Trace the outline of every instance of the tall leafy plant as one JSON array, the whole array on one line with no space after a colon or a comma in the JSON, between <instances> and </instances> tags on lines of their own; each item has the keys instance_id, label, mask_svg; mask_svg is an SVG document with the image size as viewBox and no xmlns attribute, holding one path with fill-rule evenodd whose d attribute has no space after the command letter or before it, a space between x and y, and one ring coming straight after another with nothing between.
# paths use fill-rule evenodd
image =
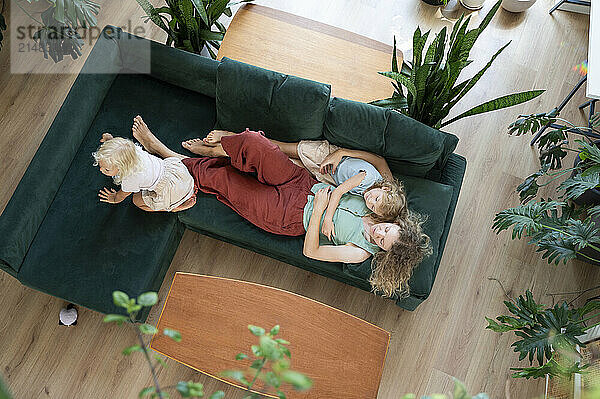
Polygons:
<instances>
[{"instance_id":1,"label":"tall leafy plant","mask_svg":"<svg viewBox=\"0 0 600 399\"><path fill-rule=\"evenodd\" d=\"M445 26L424 50L431 31L423 34L418 26L413 37L413 53L412 62L404 60L399 68L396 55L396 39L394 43L391 66L391 71L378 73L393 80L394 91L392 97L371 102L375 105L396 110L435 128L439 128L466 117L510 107L530 100L542 94L545 90L533 90L501 96L472 108L447 121L443 121L448 115L453 107L470 91L510 42L499 49L482 69L472 77L457 84L459 76L464 68L471 64L470 53L476 41L488 25L500 6L499 0L475 29L468 29L471 16L467 17L463 14L455 24L449 37Z\"/></svg>"},{"instance_id":2,"label":"tall leafy plant","mask_svg":"<svg viewBox=\"0 0 600 399\"><path fill-rule=\"evenodd\" d=\"M512 376L516 378L542 378L547 375L569 377L573 374L583 372L590 364L583 364L576 347L585 347L579 337L600 323L586 325L591 320L600 316L600 301L590 301L580 308L572 308L565 302L548 307L535 301L531 292L527 289L525 296L521 295L518 300L503 301L510 314L497 316L495 320L486 317L488 324L486 328L499 333L512 331L519 339L512 344L515 353L519 353L519 360L528 359L532 367L516 368L511 368L514 372ZM535 359L537 366L532 366Z\"/></svg>"},{"instance_id":3,"label":"tall leafy plant","mask_svg":"<svg viewBox=\"0 0 600 399\"><path fill-rule=\"evenodd\" d=\"M225 26L217 20L224 14L230 17L232 14L231 7L237 4L249 2L254 0L243 0L235 2L228 0L166 0L166 6L156 8L147 0L136 0L147 15L146 21L150 20L168 34L165 44L191 52L199 54L205 47L214 60L226 31Z\"/></svg>"},{"instance_id":4,"label":"tall leafy plant","mask_svg":"<svg viewBox=\"0 0 600 399\"><path fill-rule=\"evenodd\" d=\"M22 4L24 0L16 0L12 2L41 27L32 37L43 52L45 58L50 57L55 63L63 60L64 56L71 56L74 60L81 56L81 49L83 45L83 41L77 31L78 27L85 28L96 26L97 22L96 16L99 12L101 6L92 0L46 0L50 5L41 15L41 21L34 17ZM6 29L5 19L0 12L0 45L2 38L1 30ZM27 0L28 4L39 0ZM2 9L4 11L4 2Z\"/></svg>"},{"instance_id":5,"label":"tall leafy plant","mask_svg":"<svg viewBox=\"0 0 600 399\"><path fill-rule=\"evenodd\" d=\"M549 112L521 116L509 126L509 133L517 135L534 134L543 126L550 123L551 128L547 129L539 138L538 145L540 152L540 170L527 177L517 188L522 204L497 213L492 226L496 233L512 228L512 238L529 237L529 243L538 246L537 251L542 253L542 257L555 264L579 257L595 263L600 261L596 254L600 254L600 228L591 218L600 215L600 204L592 204L578 207L568 201L579 197L589 189L600 188L600 150L595 144L580 139L574 140L578 145L576 149L570 148L569 133L580 133L594 130L600 123L600 114L592 115L591 126L580 127L556 116L556 109ZM573 174L558 186L559 200L545 199L535 200L540 189L567 174ZM578 152L581 161L575 167L563 169L563 159L570 152ZM558 120L564 124L558 125Z\"/></svg>"}]
</instances>

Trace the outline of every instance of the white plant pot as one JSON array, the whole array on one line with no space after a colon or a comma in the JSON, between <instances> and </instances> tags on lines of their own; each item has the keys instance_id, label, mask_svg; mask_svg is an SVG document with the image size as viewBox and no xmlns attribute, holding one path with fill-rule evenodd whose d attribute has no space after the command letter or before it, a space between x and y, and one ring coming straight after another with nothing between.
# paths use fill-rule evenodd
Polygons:
<instances>
[{"instance_id":1,"label":"white plant pot","mask_svg":"<svg viewBox=\"0 0 600 399\"><path fill-rule=\"evenodd\" d=\"M459 0L462 5L462 6L470 10L478 10L482 8L484 3L485 3L485 0Z\"/></svg>"},{"instance_id":2,"label":"white plant pot","mask_svg":"<svg viewBox=\"0 0 600 399\"><path fill-rule=\"evenodd\" d=\"M526 10L532 6L537 0L503 0L501 4L502 8L503 8L507 11L515 13L522 12Z\"/></svg>"}]
</instances>

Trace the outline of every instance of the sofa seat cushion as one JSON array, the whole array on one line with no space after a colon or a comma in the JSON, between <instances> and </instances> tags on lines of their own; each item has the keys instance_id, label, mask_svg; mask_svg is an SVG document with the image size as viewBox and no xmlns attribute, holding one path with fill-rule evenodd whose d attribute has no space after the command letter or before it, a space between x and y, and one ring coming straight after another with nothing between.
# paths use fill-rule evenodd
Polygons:
<instances>
[{"instance_id":1,"label":"sofa seat cushion","mask_svg":"<svg viewBox=\"0 0 600 399\"><path fill-rule=\"evenodd\" d=\"M426 297L431 291L439 265L438 257L447 214L452 199L453 187L421 178L405 176L396 176L404 185L407 195L409 209L419 213L426 218L423 228L425 233L430 237L433 251L431 255L423 260L415 269L409 283L412 296ZM348 264L344 266L345 273L367 280L371 274L371 262L368 260L360 264Z\"/></svg>"},{"instance_id":2,"label":"sofa seat cushion","mask_svg":"<svg viewBox=\"0 0 600 399\"><path fill-rule=\"evenodd\" d=\"M276 72L224 58L217 69L216 101L217 113L217 128L238 132L248 129L264 131L267 136L281 141L297 141L307 139L317 139L321 137L323 124L326 116L331 90L329 85Z\"/></svg>"},{"instance_id":3,"label":"sofa seat cushion","mask_svg":"<svg viewBox=\"0 0 600 399\"><path fill-rule=\"evenodd\" d=\"M191 209L178 213L179 220L184 223L186 227L196 232L210 236L276 259L289 264L368 290L369 285L363 279L343 273L342 263L324 262L308 258L302 254L304 236L295 237L283 236L270 233L255 226L234 212L229 207L218 201L214 195L198 193L196 205Z\"/></svg>"},{"instance_id":4,"label":"sofa seat cushion","mask_svg":"<svg viewBox=\"0 0 600 399\"><path fill-rule=\"evenodd\" d=\"M453 151L458 141L456 136L436 130L398 112L363 103L335 97L331 100L325 124L324 135L327 140L338 146L369 151L384 156L393 172L397 174L424 177L434 166L442 170L448 157Z\"/></svg>"},{"instance_id":5,"label":"sofa seat cushion","mask_svg":"<svg viewBox=\"0 0 600 399\"><path fill-rule=\"evenodd\" d=\"M130 74L117 76L90 127L41 225L21 267L18 277L24 284L44 292L104 313L117 311L111 300L112 291L121 290L133 295L159 288L184 231L175 214L162 212L152 213L142 211L133 205L131 197L116 205L99 202L98 191L103 187L115 187L111 179L101 174L98 167L94 167L91 153L97 149L101 133L108 131L116 136L131 137L131 127L134 115L140 114L159 138L176 148L184 138L211 130L215 119L214 99L163 82L147 76Z\"/></svg>"}]
</instances>

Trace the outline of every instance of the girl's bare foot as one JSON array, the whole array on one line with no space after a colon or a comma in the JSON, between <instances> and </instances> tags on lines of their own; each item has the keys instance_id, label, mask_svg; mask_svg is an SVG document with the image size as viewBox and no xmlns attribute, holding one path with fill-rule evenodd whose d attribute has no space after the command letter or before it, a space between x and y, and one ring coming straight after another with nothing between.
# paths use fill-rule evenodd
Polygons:
<instances>
[{"instance_id":1,"label":"girl's bare foot","mask_svg":"<svg viewBox=\"0 0 600 399\"><path fill-rule=\"evenodd\" d=\"M213 130L201 141L203 141L205 145L212 146L217 146L220 142L222 137L225 136L235 135L236 134L228 131L220 130Z\"/></svg>"},{"instance_id":2,"label":"girl's bare foot","mask_svg":"<svg viewBox=\"0 0 600 399\"><path fill-rule=\"evenodd\" d=\"M186 149L195 154L208 157L226 157L228 156L222 147L220 143L216 143L214 146L210 146L206 145L202 139L196 138L182 142L182 146Z\"/></svg>"},{"instance_id":3,"label":"girl's bare foot","mask_svg":"<svg viewBox=\"0 0 600 399\"><path fill-rule=\"evenodd\" d=\"M176 157L182 159L186 158L186 156L177 153L171 150L167 147L151 132L146 124L139 115L134 118L134 123L132 129L133 135L142 145L148 152L159 155L161 158Z\"/></svg>"},{"instance_id":4,"label":"girl's bare foot","mask_svg":"<svg viewBox=\"0 0 600 399\"><path fill-rule=\"evenodd\" d=\"M100 142L103 143L112 139L113 138L112 134L108 133L103 133L102 138L101 136Z\"/></svg>"}]
</instances>

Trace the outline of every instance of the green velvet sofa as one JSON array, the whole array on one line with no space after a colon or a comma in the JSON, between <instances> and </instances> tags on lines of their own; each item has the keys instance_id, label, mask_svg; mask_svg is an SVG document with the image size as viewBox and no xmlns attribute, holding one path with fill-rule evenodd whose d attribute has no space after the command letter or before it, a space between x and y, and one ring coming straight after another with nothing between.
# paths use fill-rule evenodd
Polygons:
<instances>
[{"instance_id":1,"label":"green velvet sofa","mask_svg":"<svg viewBox=\"0 0 600 399\"><path fill-rule=\"evenodd\" d=\"M106 26L0 218L0 267L29 287L103 313L117 311L111 300L112 290L121 290L133 295L159 288L186 228L348 284L369 291L370 260L360 264L327 263L306 258L302 253L303 237L283 237L264 232L247 222L212 196L200 193L195 207L180 213L146 213L135 207L130 200L115 206L97 202L98 189L113 183L93 166L91 154L98 146L101 133L107 131L120 136L131 137L132 118L138 114L142 115L156 135L169 146L183 151L180 141L205 134L215 127L236 131L247 128L264 131L266 136L285 141L325 138L337 145L371 151L386 157L393 172L406 186L410 208L428 216L425 229L432 239L434 253L417 267L410 282L411 296L403 299L391 298L402 308L413 310L430 294L440 262L457 201L466 165L465 159L453 153L458 141L456 136L438 131L395 112L339 98L331 98L328 85L274 72L226 59L221 62L182 51L124 33L118 28ZM138 318L145 320L147 311Z\"/></svg>"}]
</instances>

